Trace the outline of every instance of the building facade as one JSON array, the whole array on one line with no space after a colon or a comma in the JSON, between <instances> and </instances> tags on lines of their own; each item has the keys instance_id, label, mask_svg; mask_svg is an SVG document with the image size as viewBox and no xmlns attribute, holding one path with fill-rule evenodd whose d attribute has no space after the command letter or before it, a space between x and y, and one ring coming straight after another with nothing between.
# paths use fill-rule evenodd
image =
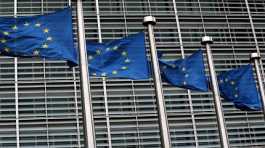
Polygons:
<instances>
[{"instance_id":1,"label":"building facade","mask_svg":"<svg viewBox=\"0 0 265 148\"><path fill-rule=\"evenodd\" d=\"M158 21L155 30L157 49L163 51L165 59L172 59L181 58L181 50L185 55L189 55L201 46L200 41L202 36L207 35L212 36L214 40L212 49L216 72L228 70L249 63L249 54L259 49L264 60L265 42L265 0L99 0L99 6L96 0L83 0L86 39L99 41L101 37L103 41L120 38L133 33L147 30L141 23L145 15L154 15ZM83 147L82 112L80 93L79 72L78 67L71 70L64 61L44 60L37 58L16 58L0 56L0 148L44 148L48 147L55 148L78 148ZM90 76L96 143L98 148L159 148L161 144L159 133L158 115L153 80L105 79ZM189 148L219 148L220 144L213 99L211 92L201 92L191 91L190 95L186 90L175 87L163 81L163 89L169 126L172 147ZM235 108L232 103L222 100L226 126L231 147L265 147L265 122L262 112L251 112L241 111ZM76 0L0 0L0 16L21 16L45 14L70 5L73 7L73 20L75 36L77 28L76 23ZM146 48L149 53L148 39L146 40Z\"/></svg>"}]
</instances>

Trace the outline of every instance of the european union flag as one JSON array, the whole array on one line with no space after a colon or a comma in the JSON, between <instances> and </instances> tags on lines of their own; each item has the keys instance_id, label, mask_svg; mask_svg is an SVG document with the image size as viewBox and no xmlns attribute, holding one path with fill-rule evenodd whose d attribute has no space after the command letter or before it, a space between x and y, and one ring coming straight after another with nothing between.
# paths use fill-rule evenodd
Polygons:
<instances>
[{"instance_id":1,"label":"european union flag","mask_svg":"<svg viewBox=\"0 0 265 148\"><path fill-rule=\"evenodd\" d=\"M255 80L254 81L252 66L250 65L246 65L239 68L224 72L218 75L217 79L218 79L220 93L223 98L234 103L236 107L242 110L261 110L261 103L259 93L257 90Z\"/></svg>"},{"instance_id":2,"label":"european union flag","mask_svg":"<svg viewBox=\"0 0 265 148\"><path fill-rule=\"evenodd\" d=\"M145 44L144 33L140 31L140 33L133 35L120 39L114 40L104 43L98 43L89 41L88 40L86 44L88 57L89 69L91 76L98 76L114 78L118 78L141 79L148 79L150 76L148 67L148 62L146 56Z\"/></svg>"},{"instance_id":3,"label":"european union flag","mask_svg":"<svg viewBox=\"0 0 265 148\"><path fill-rule=\"evenodd\" d=\"M194 53L188 57L184 59L175 60L171 61L159 60L160 64L161 73L163 78L173 85L183 88L194 90L204 91L208 91L208 87L207 80L204 69L205 69L203 59L203 54L201 50L199 50Z\"/></svg>"},{"instance_id":4,"label":"european union flag","mask_svg":"<svg viewBox=\"0 0 265 148\"><path fill-rule=\"evenodd\" d=\"M45 15L29 16L13 18L15 17L0 17L0 51L2 55L15 56L31 57L35 56L49 59L62 60L66 60L72 64L77 64L77 56L76 51L74 47L72 27L72 16L70 7L62 10L52 13Z\"/></svg>"}]
</instances>

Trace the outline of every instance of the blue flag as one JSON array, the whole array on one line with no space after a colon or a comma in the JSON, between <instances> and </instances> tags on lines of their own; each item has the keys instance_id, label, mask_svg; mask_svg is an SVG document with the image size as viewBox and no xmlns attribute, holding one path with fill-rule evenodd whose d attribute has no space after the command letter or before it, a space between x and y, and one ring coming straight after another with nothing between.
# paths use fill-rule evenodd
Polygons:
<instances>
[{"instance_id":1,"label":"blue flag","mask_svg":"<svg viewBox=\"0 0 265 148\"><path fill-rule=\"evenodd\" d=\"M160 68L162 75L163 78L173 85L183 88L194 90L204 91L208 91L208 85L207 80L204 69L205 69L203 59L203 54L201 50L199 50L194 53L188 57L184 58L186 59L182 59L171 61L159 60L160 64Z\"/></svg>"},{"instance_id":2,"label":"blue flag","mask_svg":"<svg viewBox=\"0 0 265 148\"><path fill-rule=\"evenodd\" d=\"M140 31L140 33L123 38L104 43L99 43L88 41L86 42L90 75L95 76L115 78L143 79L148 79L150 76L148 67L148 63L146 55L145 44L144 33Z\"/></svg>"},{"instance_id":3,"label":"blue flag","mask_svg":"<svg viewBox=\"0 0 265 148\"><path fill-rule=\"evenodd\" d=\"M252 66L250 65L246 65L239 68L224 72L218 75L217 79L218 79L220 94L223 98L234 103L236 107L242 110L261 110L261 103L259 95L259 93L257 90L255 80L254 81Z\"/></svg>"},{"instance_id":4,"label":"blue flag","mask_svg":"<svg viewBox=\"0 0 265 148\"><path fill-rule=\"evenodd\" d=\"M62 10L52 13L45 15L29 16L13 18L15 17L0 17L0 51L2 55L12 56L31 57L35 56L49 59L60 60L66 60L72 64L77 65L77 56L76 51L74 47L72 27L72 16L70 7Z\"/></svg>"}]
</instances>

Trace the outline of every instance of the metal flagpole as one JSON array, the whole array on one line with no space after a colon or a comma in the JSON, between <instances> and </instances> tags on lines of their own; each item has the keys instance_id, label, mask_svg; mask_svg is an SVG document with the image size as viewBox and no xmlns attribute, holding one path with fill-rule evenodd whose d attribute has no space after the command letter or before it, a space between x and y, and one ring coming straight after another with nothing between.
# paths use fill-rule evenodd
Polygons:
<instances>
[{"instance_id":1,"label":"metal flagpole","mask_svg":"<svg viewBox=\"0 0 265 148\"><path fill-rule=\"evenodd\" d=\"M265 97L264 86L263 84L261 75L260 70L259 64L260 58L260 54L258 53L251 53L250 58L253 62L255 66L256 74L258 81L259 88L260 92L260 95L262 103L263 109L264 117L265 119Z\"/></svg>"},{"instance_id":2,"label":"metal flagpole","mask_svg":"<svg viewBox=\"0 0 265 148\"><path fill-rule=\"evenodd\" d=\"M153 25L157 24L156 23L155 17L151 16L145 16L142 24L148 27L148 32L150 45L152 64L154 77L156 93L157 105L159 117L159 122L161 142L163 148L171 148L171 145L169 131L168 127L166 111L165 106L163 93L162 88L162 83L161 79L159 65L156 50L155 40L153 30Z\"/></svg>"},{"instance_id":3,"label":"metal flagpole","mask_svg":"<svg viewBox=\"0 0 265 148\"><path fill-rule=\"evenodd\" d=\"M83 15L82 0L77 0L77 5L78 33L79 56L80 75L81 85L81 94L82 106L83 120L85 143L85 148L96 148L95 135L94 128L93 115L92 102L90 94L90 88L89 75L87 59L86 46L85 41L84 22Z\"/></svg>"},{"instance_id":4,"label":"metal flagpole","mask_svg":"<svg viewBox=\"0 0 265 148\"><path fill-rule=\"evenodd\" d=\"M213 91L214 100L216 113L218 122L218 124L220 139L222 148L229 148L229 144L227 135L226 130L224 118L221 101L219 93L219 89L218 85L215 71L214 66L210 44L214 43L213 42L212 38L208 36L204 36L202 39L201 44L206 46L206 48L207 58L210 75L211 80L211 84Z\"/></svg>"}]
</instances>

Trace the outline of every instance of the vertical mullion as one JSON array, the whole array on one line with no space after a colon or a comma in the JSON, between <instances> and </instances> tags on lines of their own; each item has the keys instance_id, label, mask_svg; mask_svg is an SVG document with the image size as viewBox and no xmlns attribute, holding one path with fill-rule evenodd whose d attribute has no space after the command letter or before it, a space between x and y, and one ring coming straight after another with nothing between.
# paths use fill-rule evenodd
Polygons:
<instances>
[{"instance_id":1,"label":"vertical mullion","mask_svg":"<svg viewBox=\"0 0 265 148\"><path fill-rule=\"evenodd\" d=\"M46 135L47 145L49 148L49 127L48 116L48 112L47 97L47 90L46 75L46 60L44 57L43 62L43 75L44 91L44 100L45 106L44 104L45 108L45 114L46 120L45 118L46 126ZM41 13L43 16L44 12L44 0L41 0Z\"/></svg>"},{"instance_id":2,"label":"vertical mullion","mask_svg":"<svg viewBox=\"0 0 265 148\"><path fill-rule=\"evenodd\" d=\"M137 109L137 104L136 100L135 89L134 85L135 85L133 80L131 80L132 92L133 94L132 95L133 97L134 109L136 124L137 136L137 143L140 148L142 146L141 142L139 127L139 121ZM128 29L127 22L126 11L125 2L126 1L122 0L122 7L123 15L125 30L125 34L127 37L128 33Z\"/></svg>"},{"instance_id":3,"label":"vertical mullion","mask_svg":"<svg viewBox=\"0 0 265 148\"><path fill-rule=\"evenodd\" d=\"M123 16L125 25L125 34L128 35L128 29L127 24L126 11L125 4L124 0L122 0Z\"/></svg>"},{"instance_id":4,"label":"vertical mullion","mask_svg":"<svg viewBox=\"0 0 265 148\"><path fill-rule=\"evenodd\" d=\"M203 17L201 4L200 0L197 0L200 13L200 18L201 16L203 30L203 34L206 36L207 33L206 30Z\"/></svg>"},{"instance_id":5,"label":"vertical mullion","mask_svg":"<svg viewBox=\"0 0 265 148\"><path fill-rule=\"evenodd\" d=\"M78 148L81 148L81 143L80 132L79 117L78 106L77 91L76 77L75 73L76 73L75 67L73 67L72 70L74 85L74 94L75 110L76 121L77 131Z\"/></svg>"},{"instance_id":6,"label":"vertical mullion","mask_svg":"<svg viewBox=\"0 0 265 148\"><path fill-rule=\"evenodd\" d=\"M193 130L194 137L195 143L196 148L200 146L199 145L197 131L195 118L193 106L191 95L191 91L189 89L187 90L188 96L189 105L190 109L192 122ZM177 26L179 42L180 43L181 55L183 59L185 58L185 54L183 44L181 31L180 27L180 23L179 20L178 13L176 5L176 1L174 0L173 1L173 5L175 17Z\"/></svg>"},{"instance_id":7,"label":"vertical mullion","mask_svg":"<svg viewBox=\"0 0 265 148\"><path fill-rule=\"evenodd\" d=\"M132 92L133 92L132 96L133 94L134 109L136 121L136 126L138 139L137 140L139 148L140 147L142 146L140 138L139 123L138 115L137 108L137 104L136 100L135 89L134 85L135 85L133 80L131 80Z\"/></svg>"},{"instance_id":8,"label":"vertical mullion","mask_svg":"<svg viewBox=\"0 0 265 148\"><path fill-rule=\"evenodd\" d=\"M231 27L229 21L228 22L228 18L227 14L228 16L226 9L224 9L225 17L228 29L229 37L232 44L231 43L233 54L234 59L236 66L238 64L238 60L236 56L235 50L233 42L232 37ZM223 7L225 7L225 3L224 0L222 0Z\"/></svg>"},{"instance_id":9,"label":"vertical mullion","mask_svg":"<svg viewBox=\"0 0 265 148\"><path fill-rule=\"evenodd\" d=\"M44 0L41 0L41 14L45 13L44 12Z\"/></svg>"},{"instance_id":10,"label":"vertical mullion","mask_svg":"<svg viewBox=\"0 0 265 148\"><path fill-rule=\"evenodd\" d=\"M108 102L107 89L106 78L104 77L102 77L102 81L104 97L105 112L107 128L107 135L109 148L112 148L111 133L111 129L110 122ZM98 35L98 39L101 44L102 41L101 24L100 18L99 5L99 0L96 0L96 13L97 19Z\"/></svg>"},{"instance_id":11,"label":"vertical mullion","mask_svg":"<svg viewBox=\"0 0 265 148\"><path fill-rule=\"evenodd\" d=\"M77 140L78 148L81 148L81 139L80 134L81 136L80 129L79 114L78 99L77 90L77 86L76 71L75 67L72 67L73 84L74 86L74 98L75 112L76 124ZM71 0L68 0L68 7L71 7Z\"/></svg>"},{"instance_id":12,"label":"vertical mullion","mask_svg":"<svg viewBox=\"0 0 265 148\"><path fill-rule=\"evenodd\" d=\"M19 106L18 102L19 104L18 99L18 61L16 56L14 59L14 69L15 77L14 75L15 79L15 100L16 116L16 139L17 145L16 143L17 148L20 148L20 137L18 136L20 136L19 132L20 134L19 127ZM14 17L18 16L17 15L17 0L14 0Z\"/></svg>"},{"instance_id":13,"label":"vertical mullion","mask_svg":"<svg viewBox=\"0 0 265 148\"><path fill-rule=\"evenodd\" d=\"M72 69L73 80L74 84L74 94L75 110L76 122L77 134L77 138L78 148L81 148L81 139L80 134L81 136L80 129L79 114L78 106L78 102L77 87L77 83L76 74L76 70L74 66ZM71 0L68 0L68 6L71 7Z\"/></svg>"},{"instance_id":14,"label":"vertical mullion","mask_svg":"<svg viewBox=\"0 0 265 148\"><path fill-rule=\"evenodd\" d=\"M245 2L247 10L250 23L252 31L252 32L254 39L255 44L257 53L260 55L261 55L260 48L259 50L259 45L257 39L255 30L253 20L249 6L248 0L245 0ZM259 61L259 65L261 65L262 79L264 82L265 71L264 73L263 63L260 57Z\"/></svg>"}]
</instances>

